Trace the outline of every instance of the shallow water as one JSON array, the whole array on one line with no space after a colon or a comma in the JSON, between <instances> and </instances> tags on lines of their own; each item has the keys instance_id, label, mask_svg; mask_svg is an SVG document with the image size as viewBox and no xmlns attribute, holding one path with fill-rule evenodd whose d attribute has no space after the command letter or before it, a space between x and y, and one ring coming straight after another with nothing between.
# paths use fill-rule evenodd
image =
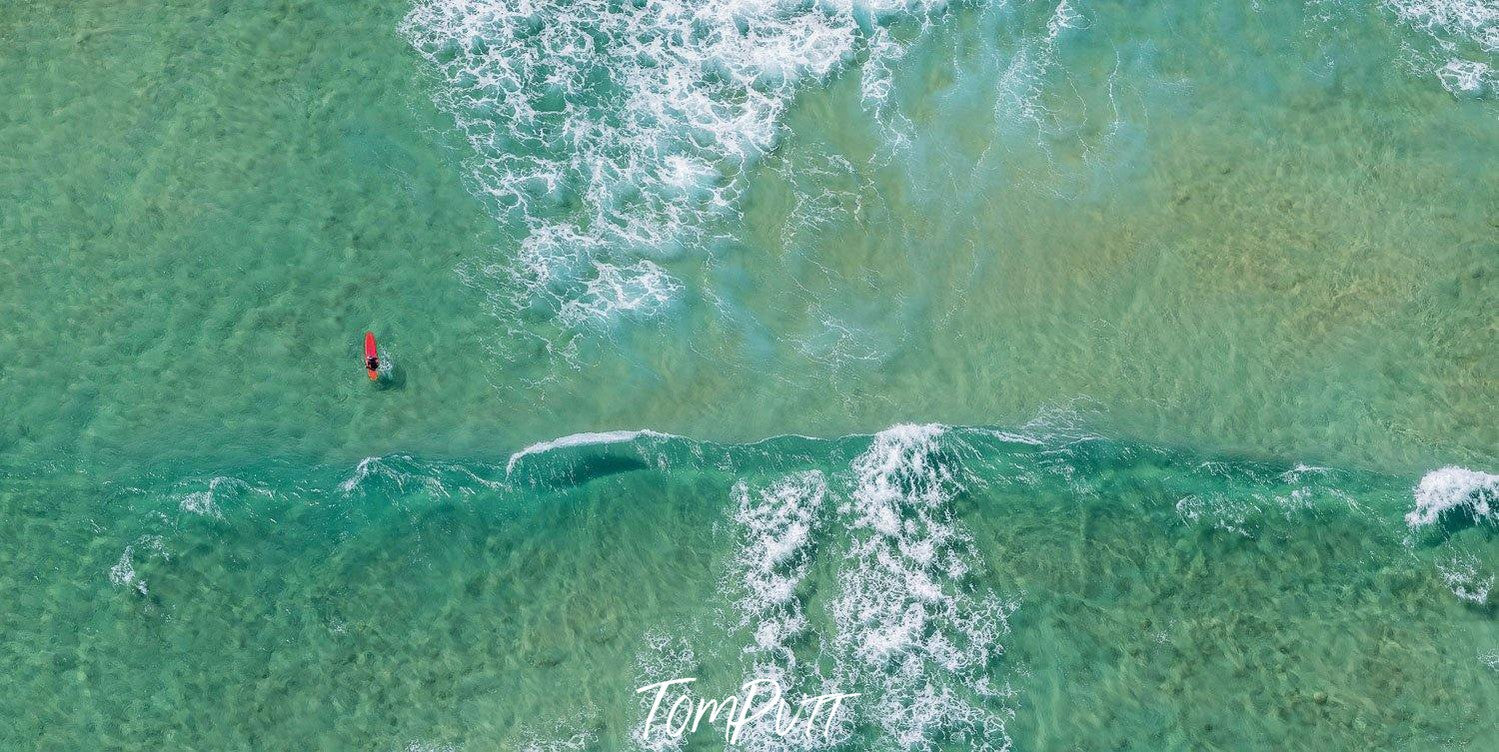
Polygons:
<instances>
[{"instance_id":1,"label":"shallow water","mask_svg":"<svg viewBox=\"0 0 1499 752\"><path fill-rule=\"evenodd\" d=\"M798 691L861 691L830 737L778 743L843 749L1484 748L1495 743L1495 606L1498 419L1499 119L1494 7L1480 2L1123 4L501 3L405 0L351 10L319 3L11 4L0 10L0 142L0 543L0 673L17 679L0 701L4 748L281 747L382 749L655 749L635 687L664 677L699 676L708 697L768 675ZM375 386L356 367L361 331L377 331L390 369ZM722 748L722 728L691 736L685 749ZM736 748L779 748L754 730Z\"/></svg>"}]
</instances>

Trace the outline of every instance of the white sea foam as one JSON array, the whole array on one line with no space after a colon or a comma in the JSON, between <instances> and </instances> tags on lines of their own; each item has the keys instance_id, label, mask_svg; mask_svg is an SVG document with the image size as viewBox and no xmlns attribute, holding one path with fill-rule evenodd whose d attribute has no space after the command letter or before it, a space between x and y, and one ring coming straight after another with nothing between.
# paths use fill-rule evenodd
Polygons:
<instances>
[{"instance_id":1,"label":"white sea foam","mask_svg":"<svg viewBox=\"0 0 1499 752\"><path fill-rule=\"evenodd\" d=\"M1492 650L1480 655L1480 662L1490 669L1499 671L1499 651Z\"/></svg>"},{"instance_id":2,"label":"white sea foam","mask_svg":"<svg viewBox=\"0 0 1499 752\"><path fill-rule=\"evenodd\" d=\"M520 308L540 300L551 304L572 325L633 313L654 314L680 292L682 286L649 258L669 256L704 242L712 219L735 213L745 169L774 145L793 97L808 83L826 80L860 55L877 60L897 53L899 47L883 34L874 45L860 20L939 13L947 4L941 0L657 0L621 3L608 0L417 0L399 30L443 78L434 99L450 114L472 148L470 187L504 219L526 232L513 267L485 269L520 283Z\"/></svg>"},{"instance_id":3,"label":"white sea foam","mask_svg":"<svg viewBox=\"0 0 1499 752\"><path fill-rule=\"evenodd\" d=\"M1491 0L1386 0L1386 4L1399 18L1410 26L1445 35L1470 40L1489 52L1499 52L1499 5Z\"/></svg>"},{"instance_id":4,"label":"white sea foam","mask_svg":"<svg viewBox=\"0 0 1499 752\"><path fill-rule=\"evenodd\" d=\"M595 274L584 281L583 289L578 297L566 301L561 308L562 319L572 325L581 325L591 321L606 320L618 314L633 313L652 315L668 306L683 286L657 265L646 259L624 268L594 261Z\"/></svg>"},{"instance_id":5,"label":"white sea foam","mask_svg":"<svg viewBox=\"0 0 1499 752\"><path fill-rule=\"evenodd\" d=\"M202 516L223 517L219 502L226 496L237 496L249 493L265 497L273 496L272 492L232 477L224 476L216 476L209 480L206 488L185 494L180 501L179 506L184 511Z\"/></svg>"},{"instance_id":6,"label":"white sea foam","mask_svg":"<svg viewBox=\"0 0 1499 752\"><path fill-rule=\"evenodd\" d=\"M222 515L217 505L214 501L214 491L211 482L208 490L190 493L184 496L180 503L180 508L189 513L205 516L221 517Z\"/></svg>"},{"instance_id":7,"label":"white sea foam","mask_svg":"<svg viewBox=\"0 0 1499 752\"><path fill-rule=\"evenodd\" d=\"M150 556L158 558L168 558L163 541L159 536L148 535L142 537L132 544L127 545L117 563L111 567L108 574L110 581L117 585L131 589L142 595L147 595L149 591L146 581L141 577L135 568L135 558L137 551L142 549Z\"/></svg>"},{"instance_id":8,"label":"white sea foam","mask_svg":"<svg viewBox=\"0 0 1499 752\"><path fill-rule=\"evenodd\" d=\"M1494 69L1491 56L1499 52L1499 4L1489 0L1384 0L1384 5L1404 24L1425 33L1429 43L1408 48L1405 61L1419 73L1434 74L1449 92L1461 96L1479 96L1499 90L1499 74Z\"/></svg>"},{"instance_id":9,"label":"white sea foam","mask_svg":"<svg viewBox=\"0 0 1499 752\"><path fill-rule=\"evenodd\" d=\"M849 518L855 540L847 554L848 566L839 576L842 587L830 608L838 631L833 638L837 685L866 687L869 716L897 744L906 748L929 748L940 734L955 733L968 738L972 749L1007 749L1010 741L1004 730L1011 711L998 705L1010 692L991 685L990 663L1004 651L999 639L1008 629L1008 617L1015 607L991 594L975 594L961 586L973 559L966 533L958 525L950 503L961 489L960 479L941 450L942 426L896 426L875 436L869 449L853 462L854 488L842 510Z\"/></svg>"},{"instance_id":10,"label":"white sea foam","mask_svg":"<svg viewBox=\"0 0 1499 752\"><path fill-rule=\"evenodd\" d=\"M697 660L692 646L685 638L662 632L653 631L645 635L645 648L636 655L639 681L638 686L684 677L697 676ZM666 752L680 749L685 745L686 737L660 733L650 735L646 726L651 698L641 694L640 721L631 730L631 737L639 749L655 752Z\"/></svg>"},{"instance_id":11,"label":"white sea foam","mask_svg":"<svg viewBox=\"0 0 1499 752\"><path fill-rule=\"evenodd\" d=\"M738 570L731 587L741 593L736 604L742 626L750 626L754 641L743 649L751 660L745 681L772 680L788 692L800 681L796 655L791 645L810 628L800 591L823 527L828 486L823 474L814 470L784 477L764 489L752 490L742 481L731 491L737 507L733 518L742 530L743 543L734 555ZM786 737L773 732L773 716L745 728L738 747L750 750L784 749L792 743L804 748L836 742L843 735Z\"/></svg>"},{"instance_id":12,"label":"white sea foam","mask_svg":"<svg viewBox=\"0 0 1499 752\"><path fill-rule=\"evenodd\" d=\"M1404 517L1410 528L1418 528L1436 523L1447 514L1457 512L1469 514L1476 521L1488 521L1494 518L1495 508L1499 506L1499 475L1453 466L1426 473L1414 491L1415 508Z\"/></svg>"},{"instance_id":13,"label":"white sea foam","mask_svg":"<svg viewBox=\"0 0 1499 752\"><path fill-rule=\"evenodd\" d=\"M754 613L776 608L791 601L796 586L804 576L807 567L806 552L820 526L819 515L827 492L826 483L821 473L812 471L787 477L763 490L752 492L742 482L732 491L738 503L735 519L744 529L747 540L736 556L746 575L746 596L741 605Z\"/></svg>"},{"instance_id":14,"label":"white sea foam","mask_svg":"<svg viewBox=\"0 0 1499 752\"><path fill-rule=\"evenodd\" d=\"M967 739L974 749L1007 749L1010 690L994 685L990 675L1014 605L964 586L975 557L950 505L961 487L953 453L944 453L943 442L951 437L942 425L896 426L872 437L870 447L853 461L847 491L835 492L821 471L794 472L758 489L742 481L732 491L741 543L729 581L741 627L748 627L752 638L746 646L746 679L770 679L787 688L801 687L810 692L861 691L850 716L836 718L830 735L786 737L773 734L769 723L748 727L738 746L751 750L837 748L849 740L856 722L875 724L896 748L926 748L948 734ZM835 628L828 633L811 633L804 583L815 560L825 554L834 558L836 590L826 606ZM821 660L801 666L795 646L809 639Z\"/></svg>"},{"instance_id":15,"label":"white sea foam","mask_svg":"<svg viewBox=\"0 0 1499 752\"><path fill-rule=\"evenodd\" d=\"M109 571L109 579L115 584L131 588L144 595L148 592L146 583L140 579L133 565L133 546L127 545L119 560Z\"/></svg>"},{"instance_id":16,"label":"white sea foam","mask_svg":"<svg viewBox=\"0 0 1499 752\"><path fill-rule=\"evenodd\" d=\"M1495 581L1495 575L1484 570L1478 558L1469 552L1455 552L1438 561L1436 565L1438 573L1451 592L1461 600L1478 605L1486 604Z\"/></svg>"},{"instance_id":17,"label":"white sea foam","mask_svg":"<svg viewBox=\"0 0 1499 752\"><path fill-rule=\"evenodd\" d=\"M1067 130L1067 126L1059 121L1056 114L1042 102L1045 78L1058 66L1058 41L1067 30L1087 28L1087 20L1066 0L1060 0L1047 21L1045 37L1037 43L1021 45L1010 59L1000 77L995 107L995 118L1005 123L1014 120L1028 121L1045 134L1055 135ZM1036 144L1050 154L1050 147L1044 140Z\"/></svg>"},{"instance_id":18,"label":"white sea foam","mask_svg":"<svg viewBox=\"0 0 1499 752\"><path fill-rule=\"evenodd\" d=\"M1485 62L1457 59L1451 59L1436 72L1438 77L1449 91L1455 94L1480 94L1496 80L1495 74L1492 68Z\"/></svg>"},{"instance_id":19,"label":"white sea foam","mask_svg":"<svg viewBox=\"0 0 1499 752\"><path fill-rule=\"evenodd\" d=\"M1061 0L1054 10L1048 22L1047 29L1048 33L1047 40L1054 43L1063 30L1080 28L1086 25L1083 16L1071 4L1068 0Z\"/></svg>"}]
</instances>

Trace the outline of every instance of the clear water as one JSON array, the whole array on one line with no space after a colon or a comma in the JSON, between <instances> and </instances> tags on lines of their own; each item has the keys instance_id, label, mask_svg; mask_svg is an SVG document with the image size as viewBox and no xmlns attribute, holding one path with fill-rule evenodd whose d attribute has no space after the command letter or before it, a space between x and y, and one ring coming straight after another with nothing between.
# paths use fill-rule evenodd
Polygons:
<instances>
[{"instance_id":1,"label":"clear water","mask_svg":"<svg viewBox=\"0 0 1499 752\"><path fill-rule=\"evenodd\" d=\"M798 691L860 691L829 738L779 740L751 732L736 748L928 749L1487 748L1499 741L1494 516L1499 500L1499 240L1499 10L1482 0L1288 3L684 3L391 1L364 6L226 1L203 4L11 3L0 9L0 389L0 748L656 749L636 686L696 675L709 697L767 675ZM357 351L365 328L376 331L392 365L379 385L363 379ZM722 749L722 728L692 734L682 749Z\"/></svg>"}]
</instances>

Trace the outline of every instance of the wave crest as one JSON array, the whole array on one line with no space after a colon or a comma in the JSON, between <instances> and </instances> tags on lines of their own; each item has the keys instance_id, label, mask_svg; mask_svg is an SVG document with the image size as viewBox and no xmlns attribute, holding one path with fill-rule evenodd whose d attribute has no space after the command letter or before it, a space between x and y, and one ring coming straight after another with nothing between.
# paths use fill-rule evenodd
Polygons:
<instances>
[{"instance_id":1,"label":"wave crest","mask_svg":"<svg viewBox=\"0 0 1499 752\"><path fill-rule=\"evenodd\" d=\"M1427 473L1414 491L1416 506L1405 518L1408 526L1418 528L1434 524L1447 515L1457 513L1467 513L1476 521L1486 521L1492 519L1499 501L1499 476L1455 466L1450 466Z\"/></svg>"}]
</instances>

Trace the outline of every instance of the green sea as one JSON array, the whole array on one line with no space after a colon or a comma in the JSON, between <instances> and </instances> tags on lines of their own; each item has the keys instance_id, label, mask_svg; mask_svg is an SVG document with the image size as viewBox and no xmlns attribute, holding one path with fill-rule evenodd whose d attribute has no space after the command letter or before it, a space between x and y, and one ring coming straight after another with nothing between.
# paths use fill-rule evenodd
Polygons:
<instances>
[{"instance_id":1,"label":"green sea","mask_svg":"<svg viewBox=\"0 0 1499 752\"><path fill-rule=\"evenodd\" d=\"M0 750L180 750L1478 750L1499 748L1499 25L1495 0L1046 0L195 0L6 0L0 9ZM781 733L769 715L687 724L672 703L743 697L747 685L801 697L852 695L815 727ZM381 379L362 373L363 332L380 338ZM646 686L684 678L655 712Z\"/></svg>"}]
</instances>

